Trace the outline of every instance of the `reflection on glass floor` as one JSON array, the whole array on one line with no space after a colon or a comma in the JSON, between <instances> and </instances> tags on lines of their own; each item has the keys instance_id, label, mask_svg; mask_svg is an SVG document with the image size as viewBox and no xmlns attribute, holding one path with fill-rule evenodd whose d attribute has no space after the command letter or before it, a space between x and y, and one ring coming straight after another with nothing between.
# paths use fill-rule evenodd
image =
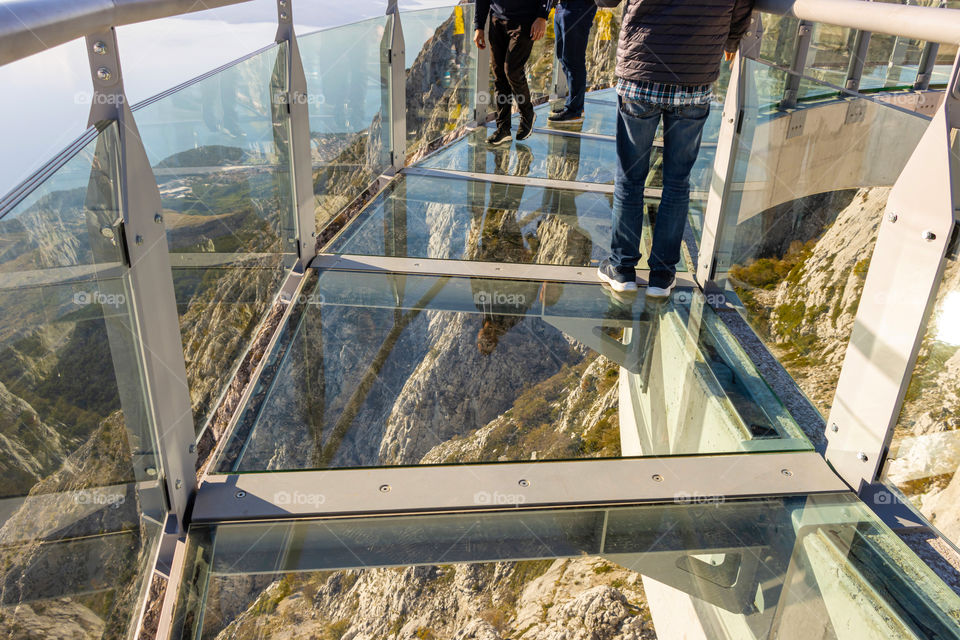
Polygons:
<instances>
[{"instance_id":1,"label":"reflection on glass floor","mask_svg":"<svg viewBox=\"0 0 960 640\"><path fill-rule=\"evenodd\" d=\"M526 140L494 147L486 144L485 139L493 130L488 127L480 127L421 162L418 166L431 169L571 181L586 183L613 184L616 170L616 149L614 140L556 133L534 133ZM707 192L715 149L706 145L702 150L692 170L690 182L692 192ZM647 187L662 188L661 153L660 147L654 147L651 154L651 166L647 181Z\"/></svg>"},{"instance_id":2,"label":"reflection on glass floor","mask_svg":"<svg viewBox=\"0 0 960 640\"><path fill-rule=\"evenodd\" d=\"M282 340L265 368L273 373L260 381L218 463L218 472L379 466L809 449L809 442L718 319L708 310L691 313L689 292L680 292L671 303L647 303L643 296L612 298L599 285L405 275L325 270L302 297Z\"/></svg>"},{"instance_id":3,"label":"reflection on glass floor","mask_svg":"<svg viewBox=\"0 0 960 640\"><path fill-rule=\"evenodd\" d=\"M915 638L959 638L960 600L850 493L764 500L633 507L250 523L191 527L186 574L192 582L182 587L174 638L192 638L295 637L434 638L644 638L781 639L905 640Z\"/></svg>"},{"instance_id":4,"label":"reflection on glass floor","mask_svg":"<svg viewBox=\"0 0 960 640\"><path fill-rule=\"evenodd\" d=\"M536 264L595 266L605 257L611 231L611 194L519 184L416 175L398 177L361 213L327 249L327 253L478 261L514 264ZM645 217L641 242L643 258L639 268L645 270L651 244L650 215ZM691 205L691 225L697 227L702 216L702 201ZM655 199L649 199L651 214L655 213ZM682 261L677 270L687 271L686 261Z\"/></svg>"}]
</instances>

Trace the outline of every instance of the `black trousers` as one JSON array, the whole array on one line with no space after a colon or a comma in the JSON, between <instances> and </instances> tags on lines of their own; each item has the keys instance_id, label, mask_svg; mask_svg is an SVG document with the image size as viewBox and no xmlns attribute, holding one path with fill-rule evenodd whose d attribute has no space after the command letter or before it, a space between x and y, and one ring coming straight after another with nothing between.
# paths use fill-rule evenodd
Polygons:
<instances>
[{"instance_id":1,"label":"black trousers","mask_svg":"<svg viewBox=\"0 0 960 640\"><path fill-rule=\"evenodd\" d=\"M512 106L516 103L523 122L532 123L534 111L527 81L525 67L531 53L533 42L530 36L531 23L507 20L491 17L488 35L488 41L491 52L491 67L495 88L496 123L500 129L509 129Z\"/></svg>"}]
</instances>

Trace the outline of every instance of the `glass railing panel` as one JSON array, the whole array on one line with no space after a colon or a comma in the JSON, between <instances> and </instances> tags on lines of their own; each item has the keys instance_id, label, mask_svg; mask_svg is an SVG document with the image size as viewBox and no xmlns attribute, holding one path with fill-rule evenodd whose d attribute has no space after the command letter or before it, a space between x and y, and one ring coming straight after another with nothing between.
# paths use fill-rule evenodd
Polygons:
<instances>
[{"instance_id":1,"label":"glass railing panel","mask_svg":"<svg viewBox=\"0 0 960 640\"><path fill-rule=\"evenodd\" d=\"M273 634L296 633L346 637L361 630L373 637L457 638L584 637L680 638L708 628L712 639L758 640L762 638L956 638L960 600L856 499L842 493L823 496L723 503L556 510L230 524L192 527L190 535L192 554L184 574L190 595L176 612L176 638L257 637L268 629Z\"/></svg>"},{"instance_id":2,"label":"glass railing panel","mask_svg":"<svg viewBox=\"0 0 960 640\"><path fill-rule=\"evenodd\" d=\"M854 51L854 41L856 37L857 31L849 28L820 23L816 23L812 27L810 47L808 51L804 75L810 76L820 81L843 87L845 82L850 59ZM801 91L800 96L804 95Z\"/></svg>"},{"instance_id":3,"label":"glass railing panel","mask_svg":"<svg viewBox=\"0 0 960 640\"><path fill-rule=\"evenodd\" d=\"M415 160L425 153L432 142L464 125L472 119L476 88L477 49L473 42L474 7L471 3L454 6L401 13L406 53L406 92L407 157Z\"/></svg>"},{"instance_id":4,"label":"glass railing panel","mask_svg":"<svg viewBox=\"0 0 960 640\"><path fill-rule=\"evenodd\" d=\"M717 265L743 303L742 313L824 416L829 411L876 237L876 231L891 188L928 124L926 117L867 99L850 100L837 98L835 89L824 88L827 98L801 103L799 109L787 112L778 109L786 73L754 61L746 61L747 100L743 125L737 143L732 194L728 202L731 228Z\"/></svg>"},{"instance_id":5,"label":"glass railing panel","mask_svg":"<svg viewBox=\"0 0 960 640\"><path fill-rule=\"evenodd\" d=\"M307 82L317 231L321 229L337 214L369 186L390 162L389 68L387 58L392 17L381 16L359 22L318 32L299 38L298 44Z\"/></svg>"},{"instance_id":6,"label":"glass railing panel","mask_svg":"<svg viewBox=\"0 0 960 640\"><path fill-rule=\"evenodd\" d=\"M534 133L522 142L514 142L510 147L502 146L494 147L486 144L485 139L493 130L489 128L478 128L461 140L426 158L419 166L435 169L592 183L613 184L616 170L615 140L543 133ZM691 172L690 184L694 197L698 197L708 190L716 146L705 145L702 150ZM660 147L653 147L651 154L651 166L646 185L657 189L662 186L662 155Z\"/></svg>"},{"instance_id":7,"label":"glass railing panel","mask_svg":"<svg viewBox=\"0 0 960 640\"><path fill-rule=\"evenodd\" d=\"M286 45L276 45L136 109L136 119L160 191L175 288L195 426L198 432L206 425L279 290L287 269L296 259L296 224L291 194L288 117L282 97L286 86Z\"/></svg>"},{"instance_id":8,"label":"glass railing panel","mask_svg":"<svg viewBox=\"0 0 960 640\"><path fill-rule=\"evenodd\" d=\"M958 51L958 45L954 44L939 44L930 83L931 86L945 86L949 81L953 63L956 58Z\"/></svg>"},{"instance_id":9,"label":"glass railing panel","mask_svg":"<svg viewBox=\"0 0 960 640\"><path fill-rule=\"evenodd\" d=\"M622 18L623 4L611 9L598 7L589 36L586 55L587 73L587 89L601 89L614 86L616 82L616 75L615 70L617 49Z\"/></svg>"},{"instance_id":10,"label":"glass railing panel","mask_svg":"<svg viewBox=\"0 0 960 640\"><path fill-rule=\"evenodd\" d=\"M301 297L295 331L270 359L271 378L262 382L265 392L244 408L238 425L216 467L219 472L433 464L513 460L563 459L778 449L810 449L810 444L742 352L710 311L689 318L690 292L665 305L645 304L644 297L610 298L600 286L323 270L316 284ZM636 430L645 444L643 451L621 451L621 430ZM620 386L636 399L627 407L620 407Z\"/></svg>"},{"instance_id":11,"label":"glass railing panel","mask_svg":"<svg viewBox=\"0 0 960 640\"><path fill-rule=\"evenodd\" d=\"M874 33L870 39L860 85L861 89L900 87L912 87L916 79L924 41L884 34Z\"/></svg>"},{"instance_id":12,"label":"glass railing panel","mask_svg":"<svg viewBox=\"0 0 960 640\"><path fill-rule=\"evenodd\" d=\"M939 288L897 424L894 430L884 474L885 481L896 486L930 522L955 543L960 543L960 501L956 496L960 482L960 404L957 384L960 355L960 261L953 255L947 258L943 279Z\"/></svg>"},{"instance_id":13,"label":"glass railing panel","mask_svg":"<svg viewBox=\"0 0 960 640\"><path fill-rule=\"evenodd\" d=\"M759 15L762 21L763 32L760 51L760 59L783 67L788 67L792 65L796 48L799 20L792 17L763 13Z\"/></svg>"},{"instance_id":14,"label":"glass railing panel","mask_svg":"<svg viewBox=\"0 0 960 640\"><path fill-rule=\"evenodd\" d=\"M140 343L132 320L131 293L116 223L120 218L119 146L116 124L110 124L10 211L0 217L0 473L0 634L19 638L34 633L85 633L84 637L124 637L133 633L141 597L152 573L150 566L166 510L159 481L161 473L140 363Z\"/></svg>"},{"instance_id":15,"label":"glass railing panel","mask_svg":"<svg viewBox=\"0 0 960 640\"><path fill-rule=\"evenodd\" d=\"M522 264L549 264L594 267L605 257L611 231L611 205L609 194L518 184L499 183L455 178L408 175L393 181L326 250L330 253L477 261ZM641 244L643 256L649 255L651 245L650 216L646 216ZM703 201L694 201L690 217L702 218ZM656 199L651 198L649 204L655 215ZM686 271L687 264L682 261L677 270ZM637 268L646 269L644 257Z\"/></svg>"}]
</instances>

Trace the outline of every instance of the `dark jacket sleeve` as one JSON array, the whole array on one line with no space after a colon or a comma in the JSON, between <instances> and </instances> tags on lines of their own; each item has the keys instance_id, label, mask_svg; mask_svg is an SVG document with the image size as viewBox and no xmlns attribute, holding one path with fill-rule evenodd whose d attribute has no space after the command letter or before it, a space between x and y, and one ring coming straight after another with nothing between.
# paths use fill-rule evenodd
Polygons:
<instances>
[{"instance_id":1,"label":"dark jacket sleeve","mask_svg":"<svg viewBox=\"0 0 960 640\"><path fill-rule=\"evenodd\" d=\"M476 30L484 30L486 25L487 19L489 12L490 0L476 0L475 5L475 13L474 26Z\"/></svg>"},{"instance_id":2,"label":"dark jacket sleeve","mask_svg":"<svg viewBox=\"0 0 960 640\"><path fill-rule=\"evenodd\" d=\"M600 8L613 8L617 6L621 3L621 0L595 0L595 4Z\"/></svg>"},{"instance_id":3,"label":"dark jacket sleeve","mask_svg":"<svg viewBox=\"0 0 960 640\"><path fill-rule=\"evenodd\" d=\"M733 52L737 51L740 41L747 30L750 23L754 0L736 0L732 15L731 24L728 38L724 46L724 50L728 52Z\"/></svg>"}]
</instances>

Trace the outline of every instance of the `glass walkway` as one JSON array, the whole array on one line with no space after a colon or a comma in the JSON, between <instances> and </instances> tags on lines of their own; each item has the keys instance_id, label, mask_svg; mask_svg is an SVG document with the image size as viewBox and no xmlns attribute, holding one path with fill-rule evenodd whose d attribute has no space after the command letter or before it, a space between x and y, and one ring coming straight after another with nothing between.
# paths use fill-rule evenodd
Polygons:
<instances>
[{"instance_id":1,"label":"glass walkway","mask_svg":"<svg viewBox=\"0 0 960 640\"><path fill-rule=\"evenodd\" d=\"M277 0L277 43L164 93L127 108L114 29L67 34L32 25L50 44L86 35L92 86L89 130L0 200L0 638L608 640L671 639L960 639L960 439L957 231L954 202L957 51L960 11L912 6L883 33L860 30L841 12L807 16L799 3L760 2L738 57L721 73L691 184L691 202L675 289L667 300L645 298L646 262L639 293L617 295L595 278L611 232L617 108L613 66L621 9L598 11L588 49L590 90L582 125L550 126L546 115L566 90L553 58L553 30L533 48L529 74L539 119L530 139L490 148L488 57L469 41L472 4L401 12L303 35L295 32L290 0ZM647 256L662 187L660 139L651 155L641 252ZM16 65L41 45L22 43L12 26L0 64ZM869 3L873 26L893 7ZM151 18L183 11L158 1ZM147 18L115 16L115 25Z\"/></svg>"}]
</instances>

